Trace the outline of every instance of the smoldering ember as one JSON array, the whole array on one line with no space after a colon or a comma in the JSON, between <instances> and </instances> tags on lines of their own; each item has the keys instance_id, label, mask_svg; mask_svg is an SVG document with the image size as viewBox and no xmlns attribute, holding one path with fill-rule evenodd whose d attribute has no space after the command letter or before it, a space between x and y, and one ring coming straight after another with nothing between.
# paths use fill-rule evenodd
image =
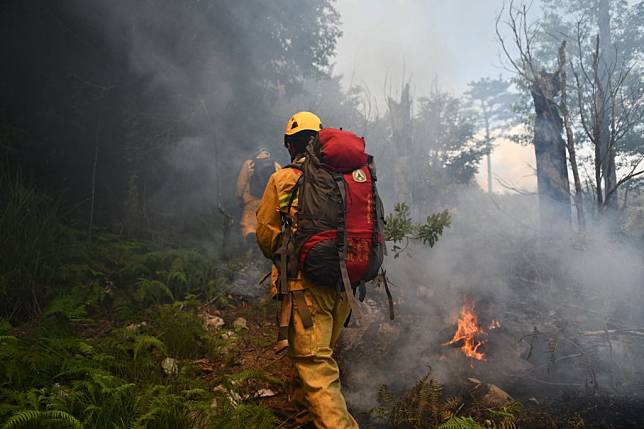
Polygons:
<instances>
[{"instance_id":1,"label":"smoldering ember","mask_svg":"<svg viewBox=\"0 0 644 429\"><path fill-rule=\"evenodd\" d=\"M644 428L644 0L413 0L401 1L323 0L278 1L164 0L7 0L0 2L0 422L1 428L348 428L521 429Z\"/></svg>"}]
</instances>

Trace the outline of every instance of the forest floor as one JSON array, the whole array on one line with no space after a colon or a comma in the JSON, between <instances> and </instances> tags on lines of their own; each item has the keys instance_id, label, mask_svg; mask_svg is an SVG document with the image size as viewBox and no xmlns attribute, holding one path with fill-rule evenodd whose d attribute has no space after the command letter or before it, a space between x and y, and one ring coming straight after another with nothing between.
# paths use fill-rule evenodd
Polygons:
<instances>
[{"instance_id":1,"label":"forest floor","mask_svg":"<svg viewBox=\"0 0 644 429\"><path fill-rule=\"evenodd\" d=\"M511 399L507 401L503 398L504 391L493 391L490 402L481 401L481 395L474 394L468 397L467 393L475 390L470 382L465 379L444 389L450 392L459 391L461 395L461 408L470 410L481 426L469 426L465 416L462 422L455 420L453 427L507 428L545 429L558 428L580 429L585 428L644 428L644 399L604 394L570 393L539 403L531 395L529 389L516 393L521 402ZM273 350L276 331L275 325L276 305L265 292L256 298L229 295L229 308L221 310L214 306L201 307L206 317L221 317L225 324L221 329L233 327L240 318L246 322L234 350L226 359L213 361L203 358L200 363L206 379L217 379L223 374L247 371L264 371L281 383L260 383L252 385L256 392L248 395L272 410L280 419L279 427L295 427L292 422L298 411L289 401L288 386L293 378L293 369L286 353L276 354ZM410 386L407 392L401 392L399 398L391 398L389 404L381 402L370 412L353 411L363 428L417 427L411 422L418 416L409 415L409 422L400 416L404 401L418 407L418 385ZM356 358L339 349L339 366L343 367L343 358ZM448 406L449 399L441 388L440 407ZM349 328L350 335L357 333ZM340 341L340 347L347 344ZM439 387L439 381L433 380ZM443 427L436 423L435 427Z\"/></svg>"},{"instance_id":2,"label":"forest floor","mask_svg":"<svg viewBox=\"0 0 644 429\"><path fill-rule=\"evenodd\" d=\"M294 373L286 353L274 354L276 303L270 298L268 290L256 284L262 269L249 270L249 258L225 262L206 258L201 251L124 241L106 235L90 245L76 244L51 284L59 284L39 316L19 324L0 319L0 425L4 428L70 427L89 428L135 427L140 428L291 428L298 411L289 402L289 387ZM517 400L506 400L495 393L492 403L464 377L450 381L449 387L431 375L417 379L409 374L385 373L395 386L368 386L374 406L353 406L352 399L361 382L351 362L380 359L385 369L396 339L406 322L404 313L395 322L399 327L378 322L365 331L351 326L344 331L337 355L350 408L363 428L426 428L525 429L644 428L644 402L641 398L573 392L547 401L531 401L530 388L520 392L499 383Z\"/></svg>"}]
</instances>

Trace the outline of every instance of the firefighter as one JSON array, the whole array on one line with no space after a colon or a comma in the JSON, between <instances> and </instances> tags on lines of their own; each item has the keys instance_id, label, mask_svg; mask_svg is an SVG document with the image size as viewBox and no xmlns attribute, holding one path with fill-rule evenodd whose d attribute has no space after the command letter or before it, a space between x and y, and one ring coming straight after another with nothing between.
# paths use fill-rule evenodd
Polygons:
<instances>
[{"instance_id":1,"label":"firefighter","mask_svg":"<svg viewBox=\"0 0 644 429\"><path fill-rule=\"evenodd\" d=\"M286 289L278 285L280 261L276 255L280 253L282 233L285 222L294 222L298 199L291 195L301 173L299 169L287 166L271 175L257 211L257 242L264 255L274 260L272 291L274 297L282 300L281 320L286 316L286 324L280 323L282 344L288 343L288 353L298 375L296 396L301 395L308 412L308 418L316 428L341 429L359 427L349 412L341 391L339 368L333 357L333 350L342 327L350 312L350 305L346 293L324 286L315 285L302 278L301 273L295 278L288 279ZM320 119L311 112L298 112L290 118L285 129L284 143L291 156L292 165L303 161L306 145L322 129ZM290 204L291 210L287 213Z\"/></svg>"},{"instance_id":2,"label":"firefighter","mask_svg":"<svg viewBox=\"0 0 644 429\"><path fill-rule=\"evenodd\" d=\"M271 154L266 147L261 146L256 149L254 158L244 161L240 170L237 183L236 195L243 208L240 220L241 233L245 241L254 247L256 224L256 218L255 214L259 204L259 201L270 176L281 167L279 164L272 160Z\"/></svg>"}]
</instances>

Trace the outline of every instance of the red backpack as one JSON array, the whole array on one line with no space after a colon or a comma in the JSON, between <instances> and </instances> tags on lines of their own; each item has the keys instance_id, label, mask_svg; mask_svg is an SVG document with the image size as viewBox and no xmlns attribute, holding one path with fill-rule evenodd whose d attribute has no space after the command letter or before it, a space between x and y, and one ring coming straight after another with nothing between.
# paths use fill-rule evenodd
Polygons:
<instances>
[{"instance_id":1,"label":"red backpack","mask_svg":"<svg viewBox=\"0 0 644 429\"><path fill-rule=\"evenodd\" d=\"M360 300L364 299L365 290L364 283L375 278L383 262L384 246L383 234L384 216L382 203L378 195L376 184L377 179L372 157L365 152L365 141L351 132L329 128L321 130L318 137L308 144L304 161L290 166L302 171L289 202L288 214L294 199L298 200L296 221L297 227L292 234L288 224L284 243L282 263L287 266L282 269L292 279L300 273L313 284L344 289L351 298L356 288L360 288ZM354 300L350 299L354 316L360 317L360 312Z\"/></svg>"}]
</instances>

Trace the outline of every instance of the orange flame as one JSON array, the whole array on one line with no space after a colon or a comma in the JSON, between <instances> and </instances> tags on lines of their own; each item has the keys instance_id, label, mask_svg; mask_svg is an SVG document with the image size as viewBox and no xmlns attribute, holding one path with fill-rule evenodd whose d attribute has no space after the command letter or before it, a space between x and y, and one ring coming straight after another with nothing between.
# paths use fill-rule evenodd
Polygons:
<instances>
[{"instance_id":1,"label":"orange flame","mask_svg":"<svg viewBox=\"0 0 644 429\"><path fill-rule=\"evenodd\" d=\"M482 346L483 342L476 339L477 335L486 333L478 324L477 316L474 310L474 302L468 301L463 304L461 309L456 332L450 341L444 345L450 345L461 341L464 343L460 348L467 357L478 360L484 360L485 354L477 350ZM493 328L500 326L500 322L496 321L499 324Z\"/></svg>"}]
</instances>

